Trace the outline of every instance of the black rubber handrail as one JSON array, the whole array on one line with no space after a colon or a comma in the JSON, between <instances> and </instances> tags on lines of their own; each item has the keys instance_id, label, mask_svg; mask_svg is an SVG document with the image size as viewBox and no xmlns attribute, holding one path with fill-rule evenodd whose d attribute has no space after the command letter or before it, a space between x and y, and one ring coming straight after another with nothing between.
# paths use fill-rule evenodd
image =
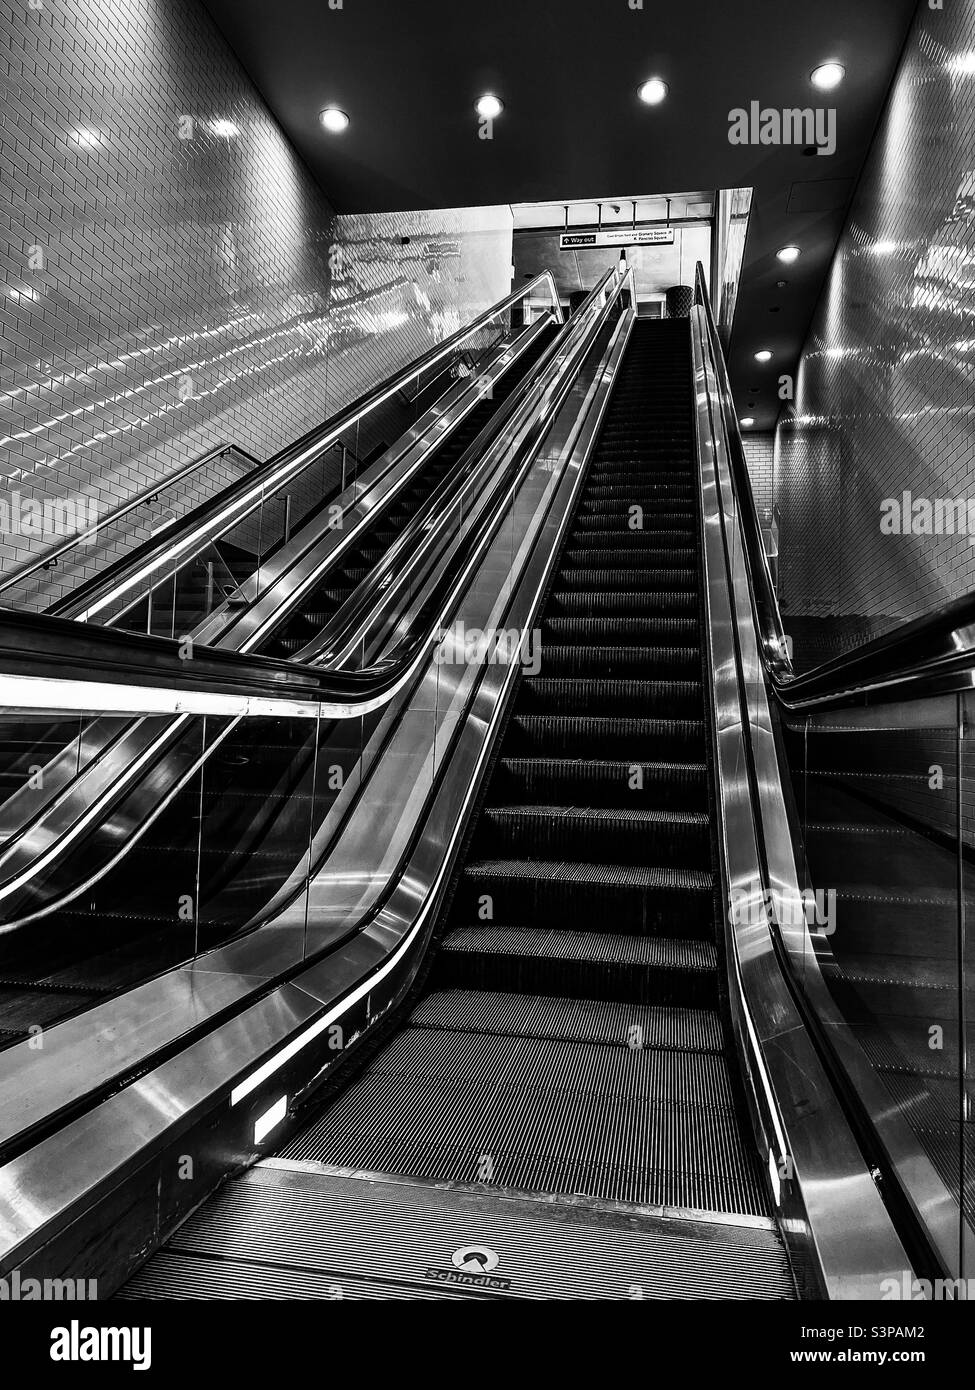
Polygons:
<instances>
[{"instance_id":1,"label":"black rubber handrail","mask_svg":"<svg viewBox=\"0 0 975 1390\"><path fill-rule=\"evenodd\" d=\"M715 325L702 264L698 261L695 276L695 302L703 309L711 358L718 389L720 408L727 438L730 469L745 541L745 552L758 619L763 656L770 669L777 671L789 668L783 625L763 539L761 525L752 487L729 381L724 351Z\"/></svg>"},{"instance_id":2,"label":"black rubber handrail","mask_svg":"<svg viewBox=\"0 0 975 1390\"><path fill-rule=\"evenodd\" d=\"M793 675L786 652L787 641L769 566L722 347L716 332L703 269L698 262L695 280L695 301L704 312L723 421L728 442L731 479L737 501L766 675L778 700L789 711L836 708L938 696L975 688L975 591L906 623L802 674Z\"/></svg>"}]
</instances>

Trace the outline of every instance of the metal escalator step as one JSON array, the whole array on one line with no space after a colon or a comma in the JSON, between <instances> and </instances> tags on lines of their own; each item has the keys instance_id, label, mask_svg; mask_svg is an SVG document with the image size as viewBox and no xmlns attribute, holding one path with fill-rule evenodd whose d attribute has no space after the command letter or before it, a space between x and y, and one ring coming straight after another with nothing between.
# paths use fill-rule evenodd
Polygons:
<instances>
[{"instance_id":1,"label":"metal escalator step","mask_svg":"<svg viewBox=\"0 0 975 1390\"><path fill-rule=\"evenodd\" d=\"M696 539L695 514L692 508L670 511L663 517L656 508L651 516L644 516L644 525L638 529L632 529L628 505L620 504L618 508L596 507L590 510L578 512L573 521L573 536L587 538L591 542L595 535L601 541L605 533L669 537L691 540Z\"/></svg>"},{"instance_id":2,"label":"metal escalator step","mask_svg":"<svg viewBox=\"0 0 975 1390\"><path fill-rule=\"evenodd\" d=\"M410 1081L419 1089L434 1081L492 1098L502 1091L516 1091L527 1098L541 1091L553 1097L575 1097L582 1101L597 1097L650 1101L663 1105L693 1105L734 1110L734 1102L726 1061L720 1053L658 1048L631 1048L585 1040L431 1029L407 1026L372 1061L368 1070L373 1077L396 1077Z\"/></svg>"},{"instance_id":3,"label":"metal escalator step","mask_svg":"<svg viewBox=\"0 0 975 1390\"><path fill-rule=\"evenodd\" d=\"M426 995L410 1015L411 1026L463 1031L552 1038L609 1044L620 1047L679 1048L685 1051L723 1051L720 1020L716 1013L702 1010L648 1006L603 1000L530 995L503 992L447 990Z\"/></svg>"},{"instance_id":4,"label":"metal escalator step","mask_svg":"<svg viewBox=\"0 0 975 1390\"><path fill-rule=\"evenodd\" d=\"M674 616L697 614L699 606L698 593L690 590L677 593L664 590L652 591L616 592L608 590L603 592L568 591L559 589L553 593L546 609L547 616L586 616L598 612L610 616L610 621L620 617L636 616L645 617L658 613Z\"/></svg>"},{"instance_id":5,"label":"metal escalator step","mask_svg":"<svg viewBox=\"0 0 975 1390\"><path fill-rule=\"evenodd\" d=\"M574 805L628 807L647 805L683 806L687 809L707 810L707 768L704 763L659 761L631 762L617 759L545 758L503 757L491 785L491 803L546 801L550 803L570 802Z\"/></svg>"},{"instance_id":6,"label":"metal escalator step","mask_svg":"<svg viewBox=\"0 0 975 1390\"><path fill-rule=\"evenodd\" d=\"M916 1132L937 1132L955 1135L957 1141L960 1125L961 1099L957 1080L924 1078L902 1072L880 1072L881 1080L891 1096L898 1115L907 1121ZM970 1112L972 1105L971 1086L969 1087L968 1106Z\"/></svg>"},{"instance_id":7,"label":"metal escalator step","mask_svg":"<svg viewBox=\"0 0 975 1390\"><path fill-rule=\"evenodd\" d=\"M587 484L651 483L655 485L676 485L693 490L696 484L695 470L690 460L685 463L682 459L668 459L662 463L658 460L651 463L622 452L618 457L597 456L591 464L587 476Z\"/></svg>"},{"instance_id":8,"label":"metal escalator step","mask_svg":"<svg viewBox=\"0 0 975 1390\"><path fill-rule=\"evenodd\" d=\"M690 473L693 467L693 444L690 435L672 434L664 438L657 437L652 440L638 440L634 438L608 439L598 446L593 461L593 466L623 464L649 471L656 472L659 465L678 466L681 470Z\"/></svg>"},{"instance_id":9,"label":"metal escalator step","mask_svg":"<svg viewBox=\"0 0 975 1390\"><path fill-rule=\"evenodd\" d=\"M540 668L548 677L579 676L607 677L639 675L648 678L671 676L698 676L701 670L701 652L698 646L651 646L632 643L609 646L584 643L569 645L549 644L543 639L540 656ZM602 636L616 635L604 628Z\"/></svg>"},{"instance_id":10,"label":"metal escalator step","mask_svg":"<svg viewBox=\"0 0 975 1390\"><path fill-rule=\"evenodd\" d=\"M907 827L890 821L873 824L863 821L842 823L818 821L810 817L805 830L806 851L811 865L829 865L829 886L860 896L875 894L903 895L925 889L942 890L954 883L956 868L955 857L949 849L939 847Z\"/></svg>"},{"instance_id":11,"label":"metal escalator step","mask_svg":"<svg viewBox=\"0 0 975 1390\"><path fill-rule=\"evenodd\" d=\"M619 553L625 550L629 558L622 562L629 563L632 558L632 552L649 551L668 551L676 547L697 554L694 546L696 535L692 527L659 529L621 527L587 528L576 525L570 534L568 544L571 549L597 546L615 549Z\"/></svg>"},{"instance_id":12,"label":"metal escalator step","mask_svg":"<svg viewBox=\"0 0 975 1390\"><path fill-rule=\"evenodd\" d=\"M928 1027L917 1019L878 1014L863 1023L854 1025L851 1029L875 1069L887 1072L902 1072L921 1077L949 1080L957 1087L961 1070L958 1026L944 1026L936 1041L941 1045L932 1049L932 1035ZM974 1038L969 1040L969 1050L974 1042Z\"/></svg>"},{"instance_id":13,"label":"metal escalator step","mask_svg":"<svg viewBox=\"0 0 975 1390\"><path fill-rule=\"evenodd\" d=\"M606 618L566 617L547 617L542 620L542 639L554 638L561 643L603 641L610 630L616 647L636 641L696 645L700 630L699 622L695 618L658 615L650 617L614 617L609 628Z\"/></svg>"},{"instance_id":14,"label":"metal escalator step","mask_svg":"<svg viewBox=\"0 0 975 1390\"><path fill-rule=\"evenodd\" d=\"M14 1038L28 1034L31 1029L51 1027L68 1012L74 1012L102 997L98 992L88 992L81 989L71 990L53 987L49 990L32 984L28 988L0 985L0 1016L3 1020L3 1032Z\"/></svg>"},{"instance_id":15,"label":"metal escalator step","mask_svg":"<svg viewBox=\"0 0 975 1390\"><path fill-rule=\"evenodd\" d=\"M485 925L454 928L444 940L441 950L445 953L508 956L549 961L565 960L590 963L635 965L645 970L710 975L716 970L717 960L714 945L710 940L681 939L597 930L590 931L530 926Z\"/></svg>"},{"instance_id":16,"label":"metal escalator step","mask_svg":"<svg viewBox=\"0 0 975 1390\"><path fill-rule=\"evenodd\" d=\"M642 445L646 440L673 434L686 437L691 435L690 414L688 410L673 412L668 419L658 415L657 410L645 404L643 409L609 413L600 434L600 443L622 439L633 438Z\"/></svg>"},{"instance_id":17,"label":"metal escalator step","mask_svg":"<svg viewBox=\"0 0 975 1390\"><path fill-rule=\"evenodd\" d=\"M557 580L560 590L610 591L614 593L638 591L646 592L663 591L674 593L685 591L696 592L699 586L699 576L696 569L688 568L644 567L628 566L621 568L610 565L597 568L576 568L570 565L561 567Z\"/></svg>"},{"instance_id":18,"label":"metal escalator step","mask_svg":"<svg viewBox=\"0 0 975 1390\"><path fill-rule=\"evenodd\" d=\"M672 1103L629 1096L577 1096L542 1090L524 1090L517 1082L478 1088L439 1077L398 1076L370 1068L316 1121L284 1150L284 1157L382 1173L402 1173L421 1178L473 1183L488 1170L492 1187L552 1193L580 1193L603 1199L762 1215L768 1214L760 1179L744 1145L735 1110L700 1097L696 1102ZM459 1043L462 1034L444 1034Z\"/></svg>"},{"instance_id":19,"label":"metal escalator step","mask_svg":"<svg viewBox=\"0 0 975 1390\"><path fill-rule=\"evenodd\" d=\"M577 755L580 747L595 756L631 758L635 761L646 759L676 758L681 754L700 754L704 747L704 725L701 719L606 716L520 713L516 711L511 723L505 745L505 752L515 753Z\"/></svg>"},{"instance_id":20,"label":"metal escalator step","mask_svg":"<svg viewBox=\"0 0 975 1390\"><path fill-rule=\"evenodd\" d=\"M714 882L712 872L694 868L512 859L475 859L466 864L457 883L451 920L459 925L483 920L490 906L490 921L528 921L547 928L575 924L593 931L630 931L635 933L710 939L714 929Z\"/></svg>"},{"instance_id":21,"label":"metal escalator step","mask_svg":"<svg viewBox=\"0 0 975 1390\"><path fill-rule=\"evenodd\" d=\"M697 511L692 497L685 501L624 495L615 492L611 496L589 496L587 492L581 497L575 520L575 524L583 524L592 516L612 516L616 527L629 524L632 506L641 505L644 512L651 515L656 529L669 525L695 526Z\"/></svg>"},{"instance_id":22,"label":"metal escalator step","mask_svg":"<svg viewBox=\"0 0 975 1390\"><path fill-rule=\"evenodd\" d=\"M684 572L692 567L696 558L696 551L690 547L647 547L634 544L624 548L594 547L572 548L563 553L561 560L562 569L571 566L586 570L603 569L609 567L629 567L642 558L641 551L647 556L642 568L663 568ZM641 532L634 532L635 536L640 537ZM651 556L653 564L647 564Z\"/></svg>"},{"instance_id":23,"label":"metal escalator step","mask_svg":"<svg viewBox=\"0 0 975 1390\"><path fill-rule=\"evenodd\" d=\"M707 868L710 860L710 818L706 812L655 808L585 808L557 805L495 806L483 810L472 844L472 852L483 858L517 858L551 860L602 859L615 864L665 864L672 867Z\"/></svg>"},{"instance_id":24,"label":"metal escalator step","mask_svg":"<svg viewBox=\"0 0 975 1390\"><path fill-rule=\"evenodd\" d=\"M570 922L595 930L628 930L640 933L708 937L714 933L714 877L709 870L550 860L504 859L474 859L467 862L459 879L452 911L452 922L465 923L483 921L485 897L490 899L493 922L531 922L561 927Z\"/></svg>"},{"instance_id":25,"label":"metal escalator step","mask_svg":"<svg viewBox=\"0 0 975 1390\"><path fill-rule=\"evenodd\" d=\"M658 527L666 525L669 520L679 518L682 525L689 525L694 514L694 494L692 489L657 488L635 483L623 486L607 483L603 485L591 485L586 490L580 505L587 512L606 510L618 514L625 509L628 521L634 507L640 507L645 515L650 516Z\"/></svg>"},{"instance_id":26,"label":"metal escalator step","mask_svg":"<svg viewBox=\"0 0 975 1390\"><path fill-rule=\"evenodd\" d=\"M524 677L518 693L518 713L549 713L632 716L653 715L657 717L695 717L703 708L703 686L700 681L669 679L636 680L632 679Z\"/></svg>"},{"instance_id":27,"label":"metal escalator step","mask_svg":"<svg viewBox=\"0 0 975 1390\"><path fill-rule=\"evenodd\" d=\"M792 1299L794 1291L785 1250L766 1217L729 1217L705 1210L666 1214L597 1204L585 1210L572 1199L539 1202L528 1194L481 1187L446 1187L403 1178L337 1171L309 1162L271 1160L229 1184L182 1227L166 1250L153 1258L119 1293L125 1299L188 1297L241 1299L262 1296L266 1280L271 1298L428 1298L577 1300L652 1298ZM498 1265L491 1275L458 1270L455 1253L474 1243L497 1253Z\"/></svg>"}]
</instances>

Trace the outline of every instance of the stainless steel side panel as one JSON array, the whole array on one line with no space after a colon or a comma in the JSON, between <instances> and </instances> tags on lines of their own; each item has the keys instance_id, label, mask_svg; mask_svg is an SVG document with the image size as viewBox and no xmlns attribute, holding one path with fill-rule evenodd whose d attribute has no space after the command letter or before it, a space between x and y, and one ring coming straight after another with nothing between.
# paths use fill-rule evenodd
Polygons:
<instances>
[{"instance_id":1,"label":"stainless steel side panel","mask_svg":"<svg viewBox=\"0 0 975 1390\"><path fill-rule=\"evenodd\" d=\"M693 310L692 327L703 526L708 654L712 680L729 986L733 1019L760 1123L759 1134L769 1146L769 1167L789 1239L813 1257L831 1299L879 1299L884 1279L900 1280L911 1266L778 963L766 908L768 889L779 921L801 899L764 692L764 678L724 439L712 407L718 388L703 346L708 337L700 305ZM761 822L757 824L749 767L752 756L758 781ZM767 882L759 846L760 835L768 868Z\"/></svg>"}]
</instances>

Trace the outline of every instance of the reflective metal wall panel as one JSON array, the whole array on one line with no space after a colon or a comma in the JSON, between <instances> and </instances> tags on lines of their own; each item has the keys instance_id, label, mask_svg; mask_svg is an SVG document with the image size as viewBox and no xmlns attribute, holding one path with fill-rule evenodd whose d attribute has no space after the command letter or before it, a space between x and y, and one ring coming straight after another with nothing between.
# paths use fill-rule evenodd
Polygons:
<instances>
[{"instance_id":1,"label":"reflective metal wall panel","mask_svg":"<svg viewBox=\"0 0 975 1390\"><path fill-rule=\"evenodd\" d=\"M787 626L794 634L801 668L804 637L814 647L825 629L813 620L829 618L829 648L815 654L824 659L975 586L975 506L975 422L975 0L953 0L942 9L921 5L803 353L794 410L780 421L777 437L777 499L782 513L780 592ZM909 524L914 502L929 503L934 514L931 534L926 533L925 506L907 535L900 524L905 492ZM964 503L962 530L944 513L938 535L937 499Z\"/></svg>"},{"instance_id":2,"label":"reflective metal wall panel","mask_svg":"<svg viewBox=\"0 0 975 1390\"><path fill-rule=\"evenodd\" d=\"M407 226L394 216L336 221L329 203L287 141L225 41L197 0L129 0L122 6L28 3L0 12L0 501L0 567L4 573L61 538L54 525L34 525L28 503L93 497L102 514L224 438L234 440L263 460L508 292L510 285L510 212L494 209L413 215ZM137 541L165 516L181 513L239 475L241 462L225 458L194 476L185 492L146 512ZM91 572L96 558L82 556L81 578ZM44 596L49 601L65 591L56 582Z\"/></svg>"}]
</instances>

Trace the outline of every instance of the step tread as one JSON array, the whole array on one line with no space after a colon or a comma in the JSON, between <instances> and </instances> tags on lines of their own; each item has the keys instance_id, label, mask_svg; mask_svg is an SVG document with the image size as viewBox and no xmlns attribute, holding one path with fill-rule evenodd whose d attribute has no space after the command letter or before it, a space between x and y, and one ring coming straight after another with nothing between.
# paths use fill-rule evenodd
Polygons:
<instances>
[{"instance_id":1,"label":"step tread","mask_svg":"<svg viewBox=\"0 0 975 1390\"><path fill-rule=\"evenodd\" d=\"M712 893L714 885L714 874L708 870L662 866L626 865L597 862L526 860L507 858L468 861L463 870L463 876L472 879L496 877L578 883L590 883L608 886L672 890L690 893Z\"/></svg>"},{"instance_id":2,"label":"step tread","mask_svg":"<svg viewBox=\"0 0 975 1390\"><path fill-rule=\"evenodd\" d=\"M533 995L495 991L444 990L426 994L409 1017L412 1026L540 1037L567 1038L626 1047L634 1046L634 1029L642 1046L718 1052L724 1050L719 1016L710 1010L636 1004L605 1000Z\"/></svg>"},{"instance_id":3,"label":"step tread","mask_svg":"<svg viewBox=\"0 0 975 1390\"><path fill-rule=\"evenodd\" d=\"M446 952L480 953L525 956L538 959L563 960L633 964L657 970L693 971L711 973L717 971L717 954L713 942L692 938L674 938L626 933L596 932L568 929L484 924L477 926L455 927L444 939L441 949Z\"/></svg>"}]
</instances>

